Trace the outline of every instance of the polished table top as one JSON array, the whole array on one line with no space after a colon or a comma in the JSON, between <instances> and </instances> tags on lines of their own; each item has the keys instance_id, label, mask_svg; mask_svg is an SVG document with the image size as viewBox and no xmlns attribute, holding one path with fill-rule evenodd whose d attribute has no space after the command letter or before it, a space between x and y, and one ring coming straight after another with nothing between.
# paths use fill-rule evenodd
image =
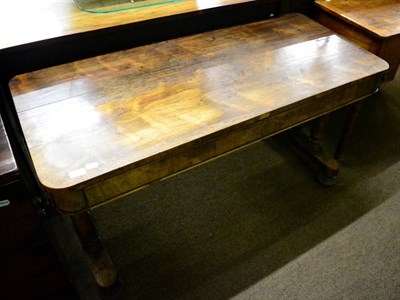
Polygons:
<instances>
[{"instance_id":1,"label":"polished table top","mask_svg":"<svg viewBox=\"0 0 400 300\"><path fill-rule=\"evenodd\" d=\"M318 7L336 15L346 21L367 30L372 34L384 38L400 34L400 0L319 0L314 1Z\"/></svg>"},{"instance_id":2,"label":"polished table top","mask_svg":"<svg viewBox=\"0 0 400 300\"><path fill-rule=\"evenodd\" d=\"M50 191L84 188L134 169L156 162L162 161L222 136L230 132L272 117L339 89L346 90L363 78L377 76L387 69L387 64L377 57L343 40L324 27L301 15L291 15L279 18L176 39L91 58L18 76L11 81L10 86L26 140L41 183ZM173 159L163 169L162 177L180 171L179 162ZM289 119L280 124L272 122L276 132L284 129ZM143 179L154 171L147 168L142 175ZM355 97L354 92L346 91L344 97ZM261 129L255 134L259 140L263 134ZM326 102L324 110L330 110L330 104ZM147 183L144 179L136 187ZM197 162L191 161L185 168Z\"/></svg>"},{"instance_id":3,"label":"polished table top","mask_svg":"<svg viewBox=\"0 0 400 300\"><path fill-rule=\"evenodd\" d=\"M134 23L175 15L199 11L207 9L236 4L250 2L255 2L255 0L185 0L161 5L162 9L158 6L134 9L116 13L100 14L87 13L82 11L74 4L72 0L41 0L37 1L27 0L13 0L11 1L0 1L0 51L9 48L16 47L33 43L40 41L48 40L69 35L98 30L110 27Z\"/></svg>"}]
</instances>

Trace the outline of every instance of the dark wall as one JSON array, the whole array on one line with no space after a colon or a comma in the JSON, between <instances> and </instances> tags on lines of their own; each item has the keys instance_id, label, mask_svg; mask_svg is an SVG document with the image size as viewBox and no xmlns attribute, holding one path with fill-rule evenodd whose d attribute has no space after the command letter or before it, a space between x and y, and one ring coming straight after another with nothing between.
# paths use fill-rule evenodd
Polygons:
<instances>
[{"instance_id":1,"label":"dark wall","mask_svg":"<svg viewBox=\"0 0 400 300\"><path fill-rule=\"evenodd\" d=\"M281 0L281 13L296 12L297 12L310 16L312 15L314 4L314 0Z\"/></svg>"}]
</instances>

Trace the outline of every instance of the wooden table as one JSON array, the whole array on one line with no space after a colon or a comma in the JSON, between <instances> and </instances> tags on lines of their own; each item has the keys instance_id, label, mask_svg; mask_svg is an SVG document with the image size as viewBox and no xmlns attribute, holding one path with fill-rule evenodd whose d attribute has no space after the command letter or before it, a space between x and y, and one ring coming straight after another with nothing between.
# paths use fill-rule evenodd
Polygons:
<instances>
[{"instance_id":1,"label":"wooden table","mask_svg":"<svg viewBox=\"0 0 400 300\"><path fill-rule=\"evenodd\" d=\"M325 26L361 47L377 55L389 63L389 69L382 82L382 84L393 80L398 70L400 63L400 0L395 0L315 0L316 9L314 19ZM352 130L357 118L361 105L361 101L351 107L347 123L342 133L342 136L334 155L335 159L340 159L345 147L349 140Z\"/></svg>"},{"instance_id":2,"label":"wooden table","mask_svg":"<svg viewBox=\"0 0 400 300\"><path fill-rule=\"evenodd\" d=\"M385 78L386 82L392 80L395 76L400 64L400 0L395 0L315 0L316 12L315 19L320 23L324 25L360 46L377 55L385 60L389 63L390 68Z\"/></svg>"},{"instance_id":3,"label":"wooden table","mask_svg":"<svg viewBox=\"0 0 400 300\"><path fill-rule=\"evenodd\" d=\"M345 41L324 27L301 15L288 15L280 18L217 30L90 58L41 70L15 76L9 84L34 168L43 187L52 195L54 203L60 211L70 214L87 252L92 270L100 287L109 287L115 283L116 275L109 256L98 244L92 249L96 234L85 212L89 209L124 196L155 181L163 179L349 104L376 91L388 64L372 54ZM98 268L102 263L106 268Z\"/></svg>"}]
</instances>

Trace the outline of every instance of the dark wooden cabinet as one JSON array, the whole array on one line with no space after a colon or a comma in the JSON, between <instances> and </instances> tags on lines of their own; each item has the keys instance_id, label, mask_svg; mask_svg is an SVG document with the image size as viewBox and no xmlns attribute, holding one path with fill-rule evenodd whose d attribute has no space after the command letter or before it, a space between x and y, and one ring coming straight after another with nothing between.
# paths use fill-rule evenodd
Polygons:
<instances>
[{"instance_id":1,"label":"dark wooden cabinet","mask_svg":"<svg viewBox=\"0 0 400 300\"><path fill-rule=\"evenodd\" d=\"M0 298L4 300L41 299L75 299L73 292L69 285L68 280L55 253L32 203L31 198L26 188L20 179L19 174L0 118L0 199L1 203L0 212Z\"/></svg>"}]
</instances>

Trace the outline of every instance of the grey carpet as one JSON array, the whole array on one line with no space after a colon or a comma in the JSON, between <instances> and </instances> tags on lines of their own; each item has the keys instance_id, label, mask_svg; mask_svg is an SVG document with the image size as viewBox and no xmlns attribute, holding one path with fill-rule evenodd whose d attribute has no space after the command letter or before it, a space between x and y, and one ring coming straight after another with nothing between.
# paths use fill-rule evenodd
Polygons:
<instances>
[{"instance_id":1,"label":"grey carpet","mask_svg":"<svg viewBox=\"0 0 400 300\"><path fill-rule=\"evenodd\" d=\"M400 77L399 72L396 80L382 87L380 93L366 100L351 140L342 160L342 167L336 186L328 188L318 184L311 169L288 148L273 139L250 146L225 157L144 189L127 198L96 209L93 213L101 235L112 257L126 288L124 299L380 299L400 299ZM82 299L98 299L94 285L68 219L58 216L48 221L48 228L72 282ZM333 114L331 124L336 125L345 117L346 109ZM338 131L331 128L327 135L329 146L337 139Z\"/></svg>"}]
</instances>

